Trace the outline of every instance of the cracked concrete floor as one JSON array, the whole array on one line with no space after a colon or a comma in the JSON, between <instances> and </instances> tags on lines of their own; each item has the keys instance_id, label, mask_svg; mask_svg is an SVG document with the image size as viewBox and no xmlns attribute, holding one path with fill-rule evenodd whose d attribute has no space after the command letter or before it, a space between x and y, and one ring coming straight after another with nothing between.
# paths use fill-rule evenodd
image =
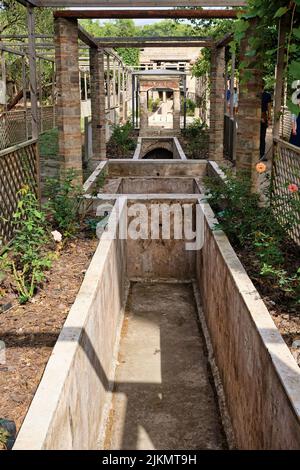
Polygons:
<instances>
[{"instance_id":1,"label":"cracked concrete floor","mask_svg":"<svg viewBox=\"0 0 300 470\"><path fill-rule=\"evenodd\" d=\"M197 314L192 285L188 284L152 283L132 283L128 300L122 333L112 406L106 430L105 449L118 450L184 449L188 450L201 449L222 449L227 448L225 436L222 427L215 395L211 383L211 377L205 352L204 341L198 327Z\"/></svg>"}]
</instances>

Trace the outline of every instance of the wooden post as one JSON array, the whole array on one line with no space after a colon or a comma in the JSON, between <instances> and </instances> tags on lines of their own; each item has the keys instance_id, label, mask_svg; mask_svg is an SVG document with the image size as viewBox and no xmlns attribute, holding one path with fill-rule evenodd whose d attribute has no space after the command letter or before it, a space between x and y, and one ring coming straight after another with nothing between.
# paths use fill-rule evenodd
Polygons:
<instances>
[{"instance_id":1,"label":"wooden post","mask_svg":"<svg viewBox=\"0 0 300 470\"><path fill-rule=\"evenodd\" d=\"M109 120L110 118L111 100L111 88L110 71L110 56L111 55L107 54L107 105L109 113Z\"/></svg>"},{"instance_id":2,"label":"wooden post","mask_svg":"<svg viewBox=\"0 0 300 470\"><path fill-rule=\"evenodd\" d=\"M39 114L39 132L43 133L43 124L42 105L42 80L41 63L41 59L39 59L38 64L38 80L39 98L39 106L38 110Z\"/></svg>"},{"instance_id":3,"label":"wooden post","mask_svg":"<svg viewBox=\"0 0 300 470\"><path fill-rule=\"evenodd\" d=\"M285 58L285 44L287 31L288 21L288 15L281 18L279 23L278 44L277 56L276 77L275 83L274 104L274 115L273 138L280 138L280 120L282 103L282 97L284 93L284 80Z\"/></svg>"},{"instance_id":4,"label":"wooden post","mask_svg":"<svg viewBox=\"0 0 300 470\"><path fill-rule=\"evenodd\" d=\"M35 36L35 16L33 7L28 7L27 10L28 36L28 52L29 58L30 80L30 89L31 103L32 125L32 138L37 139L39 134L38 129L38 114L37 91L37 84L36 61Z\"/></svg>"},{"instance_id":5,"label":"wooden post","mask_svg":"<svg viewBox=\"0 0 300 470\"><path fill-rule=\"evenodd\" d=\"M22 76L23 96L24 113L25 121L25 132L26 140L28 140L28 126L27 99L27 89L26 70L26 61L25 57L22 57Z\"/></svg>"},{"instance_id":6,"label":"wooden post","mask_svg":"<svg viewBox=\"0 0 300 470\"><path fill-rule=\"evenodd\" d=\"M117 99L118 105L119 121L121 121L121 110L122 112L121 103L121 74L120 61L118 61L118 70L117 91Z\"/></svg>"},{"instance_id":7,"label":"wooden post","mask_svg":"<svg viewBox=\"0 0 300 470\"><path fill-rule=\"evenodd\" d=\"M113 107L116 108L116 64L115 57L113 57L113 91ZM114 124L116 124L115 119L115 109L114 112Z\"/></svg>"},{"instance_id":8,"label":"wooden post","mask_svg":"<svg viewBox=\"0 0 300 470\"><path fill-rule=\"evenodd\" d=\"M135 85L136 77L134 74L132 77L132 97L131 95L132 103L132 123L134 129L135 127Z\"/></svg>"},{"instance_id":9,"label":"wooden post","mask_svg":"<svg viewBox=\"0 0 300 470\"><path fill-rule=\"evenodd\" d=\"M57 126L56 125L56 111L55 94L55 78L56 80L55 71L55 64L53 61L52 68L52 98L53 116L53 127Z\"/></svg>"},{"instance_id":10,"label":"wooden post","mask_svg":"<svg viewBox=\"0 0 300 470\"><path fill-rule=\"evenodd\" d=\"M136 107L135 111L136 113L136 124L138 128L139 122L139 81L136 75L136 83L135 87L136 99L135 97Z\"/></svg>"},{"instance_id":11,"label":"wooden post","mask_svg":"<svg viewBox=\"0 0 300 470\"><path fill-rule=\"evenodd\" d=\"M231 74L230 93L230 117L233 118L234 118L234 86L235 72L235 68L236 56L234 51L232 54L232 67Z\"/></svg>"},{"instance_id":12,"label":"wooden post","mask_svg":"<svg viewBox=\"0 0 300 470\"><path fill-rule=\"evenodd\" d=\"M87 74L85 69L84 71L84 100L86 101L88 100L88 96L87 81Z\"/></svg>"},{"instance_id":13,"label":"wooden post","mask_svg":"<svg viewBox=\"0 0 300 470\"><path fill-rule=\"evenodd\" d=\"M187 113L187 89L186 76L185 74L183 81L184 79L184 129L186 129Z\"/></svg>"}]
</instances>

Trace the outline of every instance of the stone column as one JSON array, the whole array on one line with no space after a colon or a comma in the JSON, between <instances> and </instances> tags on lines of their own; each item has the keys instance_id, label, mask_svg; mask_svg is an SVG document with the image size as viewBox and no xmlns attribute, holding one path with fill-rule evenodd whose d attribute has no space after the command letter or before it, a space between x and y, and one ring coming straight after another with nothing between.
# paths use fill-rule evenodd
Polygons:
<instances>
[{"instance_id":1,"label":"stone column","mask_svg":"<svg viewBox=\"0 0 300 470\"><path fill-rule=\"evenodd\" d=\"M257 174L255 167L260 157L259 149L260 145L261 104L261 96L263 88L262 76L262 72L252 67L241 70L240 75L239 101L237 142L236 153L236 166L237 170L243 170L247 172L252 180L254 190L256 186ZM240 61L253 62L253 58L249 59L246 54L251 47L249 45L249 39L255 35L255 24L253 21L250 29L248 29L246 37L242 40L240 50ZM245 82L242 80L247 75ZM249 80L248 76L252 77Z\"/></svg>"},{"instance_id":2,"label":"stone column","mask_svg":"<svg viewBox=\"0 0 300 470\"><path fill-rule=\"evenodd\" d=\"M148 128L148 116L147 97L147 91L143 90L140 90L140 133L141 135L146 133Z\"/></svg>"},{"instance_id":3,"label":"stone column","mask_svg":"<svg viewBox=\"0 0 300 470\"><path fill-rule=\"evenodd\" d=\"M90 71L91 93L92 130L93 150L93 155L91 164L91 168L95 168L100 160L106 160L106 133L105 129L106 125L105 106L105 88L104 65L104 49L90 48Z\"/></svg>"},{"instance_id":4,"label":"stone column","mask_svg":"<svg viewBox=\"0 0 300 470\"><path fill-rule=\"evenodd\" d=\"M174 133L179 134L180 132L180 112L181 108L180 97L180 91L179 89L175 89L173 92L173 127Z\"/></svg>"},{"instance_id":5,"label":"stone column","mask_svg":"<svg viewBox=\"0 0 300 470\"><path fill-rule=\"evenodd\" d=\"M57 123L59 134L59 153L62 169L74 169L78 171L78 180L82 182L82 152L81 121L81 108L80 95L79 72L78 35L78 25L77 20L73 20L62 18L56 18L54 22L55 26L55 46L56 68L58 96L57 99Z\"/></svg>"},{"instance_id":6,"label":"stone column","mask_svg":"<svg viewBox=\"0 0 300 470\"><path fill-rule=\"evenodd\" d=\"M167 101L167 92L165 91L163 91L163 103L166 103Z\"/></svg>"},{"instance_id":7,"label":"stone column","mask_svg":"<svg viewBox=\"0 0 300 470\"><path fill-rule=\"evenodd\" d=\"M210 120L209 143L209 159L216 161L223 161L224 121L224 107L225 93L224 84L225 62L225 47L220 48L212 48L211 54L211 81L210 104Z\"/></svg>"}]
</instances>

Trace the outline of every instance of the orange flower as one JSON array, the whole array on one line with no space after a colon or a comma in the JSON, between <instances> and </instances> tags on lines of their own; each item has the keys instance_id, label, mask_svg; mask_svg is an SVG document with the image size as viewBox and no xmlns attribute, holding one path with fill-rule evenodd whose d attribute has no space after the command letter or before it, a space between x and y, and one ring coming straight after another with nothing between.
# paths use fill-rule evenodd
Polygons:
<instances>
[{"instance_id":1,"label":"orange flower","mask_svg":"<svg viewBox=\"0 0 300 470\"><path fill-rule=\"evenodd\" d=\"M291 192L298 192L298 188L299 189L297 185L292 183L293 184L289 184L288 186L288 190Z\"/></svg>"},{"instance_id":2,"label":"orange flower","mask_svg":"<svg viewBox=\"0 0 300 470\"><path fill-rule=\"evenodd\" d=\"M257 163L256 167L256 171L259 173L263 173L265 172L267 168L265 164L261 162Z\"/></svg>"}]
</instances>

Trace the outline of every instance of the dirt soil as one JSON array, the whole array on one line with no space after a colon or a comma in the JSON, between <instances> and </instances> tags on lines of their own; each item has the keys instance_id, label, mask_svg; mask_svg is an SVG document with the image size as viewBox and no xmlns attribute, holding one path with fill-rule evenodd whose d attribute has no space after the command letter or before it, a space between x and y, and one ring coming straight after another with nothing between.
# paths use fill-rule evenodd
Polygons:
<instances>
[{"instance_id":1,"label":"dirt soil","mask_svg":"<svg viewBox=\"0 0 300 470\"><path fill-rule=\"evenodd\" d=\"M8 285L9 280L4 281L4 289L8 290L6 295L0 299L0 307L11 303L12 307L7 311L0 313L0 340L5 341L6 351L6 363L0 366L0 419L2 418L14 421L18 431L22 423L42 376L43 372L64 322L74 301L83 279L84 275L97 246L98 239L91 239L77 238L66 245L62 250L58 258L47 273L47 279L43 286L32 300L24 305L19 305L16 296Z\"/></svg>"}]
</instances>

